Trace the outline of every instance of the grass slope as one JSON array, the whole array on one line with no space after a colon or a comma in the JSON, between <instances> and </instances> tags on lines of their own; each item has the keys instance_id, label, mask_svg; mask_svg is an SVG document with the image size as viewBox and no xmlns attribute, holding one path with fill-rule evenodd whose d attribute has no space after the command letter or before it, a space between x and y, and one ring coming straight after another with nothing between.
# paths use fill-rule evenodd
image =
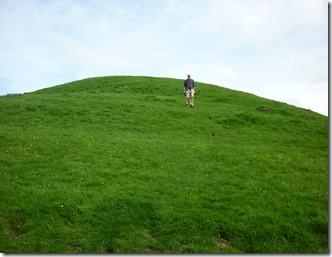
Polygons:
<instances>
[{"instance_id":1,"label":"grass slope","mask_svg":"<svg viewBox=\"0 0 332 257\"><path fill-rule=\"evenodd\" d=\"M22 95L0 96L0 178L2 183L0 191L0 252L11 253L314 253L328 253L328 118L313 112L248 94L197 82L197 92L194 109L185 107L182 92L182 80L164 78L115 76L86 79ZM268 108L269 112L263 112L261 108Z\"/></svg>"}]
</instances>

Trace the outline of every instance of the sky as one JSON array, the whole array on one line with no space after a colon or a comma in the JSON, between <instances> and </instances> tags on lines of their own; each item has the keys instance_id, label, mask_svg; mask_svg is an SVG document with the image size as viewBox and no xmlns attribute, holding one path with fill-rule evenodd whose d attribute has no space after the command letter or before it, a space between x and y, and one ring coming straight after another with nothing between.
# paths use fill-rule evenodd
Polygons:
<instances>
[{"instance_id":1,"label":"sky","mask_svg":"<svg viewBox=\"0 0 332 257\"><path fill-rule=\"evenodd\" d=\"M120 75L148 76L185 79L189 72L195 81L225 87L304 108L328 116L328 0L322 0L0 0L0 95L31 92L41 89L89 77ZM183 85L179 83L179 92Z\"/></svg>"}]
</instances>

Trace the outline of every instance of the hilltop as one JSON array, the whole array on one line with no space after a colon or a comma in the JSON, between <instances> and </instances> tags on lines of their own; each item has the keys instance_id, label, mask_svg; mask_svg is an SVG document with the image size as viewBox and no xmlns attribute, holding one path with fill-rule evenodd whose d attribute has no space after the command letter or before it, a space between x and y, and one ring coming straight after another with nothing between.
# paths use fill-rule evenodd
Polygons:
<instances>
[{"instance_id":1,"label":"hilltop","mask_svg":"<svg viewBox=\"0 0 332 257\"><path fill-rule=\"evenodd\" d=\"M198 82L194 109L186 107L182 93L183 81L178 79L128 76L110 76L84 79L21 95L0 96L0 177L3 184L0 190L0 252L11 253L259 253L328 253L328 118L313 112L246 93Z\"/></svg>"}]
</instances>

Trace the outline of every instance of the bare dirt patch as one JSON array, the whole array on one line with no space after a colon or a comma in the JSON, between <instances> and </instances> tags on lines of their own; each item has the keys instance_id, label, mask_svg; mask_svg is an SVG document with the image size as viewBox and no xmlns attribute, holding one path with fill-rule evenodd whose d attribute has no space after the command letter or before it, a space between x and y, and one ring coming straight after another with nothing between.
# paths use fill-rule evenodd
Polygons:
<instances>
[{"instance_id":1,"label":"bare dirt patch","mask_svg":"<svg viewBox=\"0 0 332 257\"><path fill-rule=\"evenodd\" d=\"M230 242L225 239L221 238L220 237L216 243L217 247L220 248L224 249L229 248L231 247Z\"/></svg>"}]
</instances>

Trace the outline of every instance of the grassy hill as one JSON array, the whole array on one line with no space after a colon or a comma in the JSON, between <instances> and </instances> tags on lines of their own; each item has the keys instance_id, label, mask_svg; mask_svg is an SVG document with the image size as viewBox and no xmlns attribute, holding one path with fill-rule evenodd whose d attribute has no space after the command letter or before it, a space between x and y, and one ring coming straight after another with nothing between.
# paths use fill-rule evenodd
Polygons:
<instances>
[{"instance_id":1,"label":"grassy hill","mask_svg":"<svg viewBox=\"0 0 332 257\"><path fill-rule=\"evenodd\" d=\"M246 93L196 82L195 108L186 108L182 92L183 80L163 78L114 76L85 79L21 95L0 96L0 252L9 253L328 253L328 118L313 112Z\"/></svg>"}]
</instances>

